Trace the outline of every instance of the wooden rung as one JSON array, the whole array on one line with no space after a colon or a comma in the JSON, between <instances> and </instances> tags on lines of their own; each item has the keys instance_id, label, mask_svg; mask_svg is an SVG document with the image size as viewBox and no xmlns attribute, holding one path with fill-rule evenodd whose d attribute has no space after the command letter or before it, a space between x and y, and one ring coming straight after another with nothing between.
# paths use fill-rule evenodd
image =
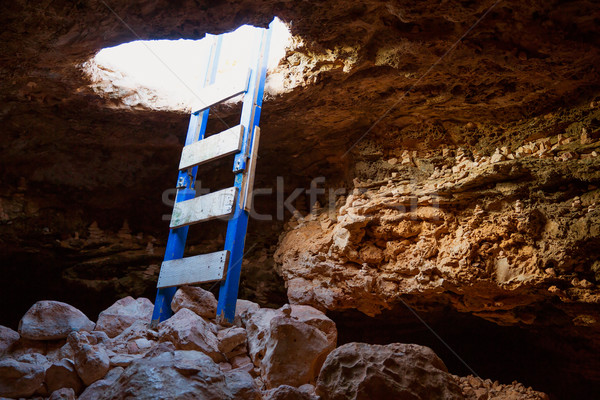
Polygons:
<instances>
[{"instance_id":1,"label":"wooden rung","mask_svg":"<svg viewBox=\"0 0 600 400\"><path fill-rule=\"evenodd\" d=\"M251 70L249 69L246 75L240 75L239 78L228 82L218 82L202 89L199 93L192 106L192 113L204 110L214 105L246 92L247 91Z\"/></svg>"},{"instance_id":2,"label":"wooden rung","mask_svg":"<svg viewBox=\"0 0 600 400\"><path fill-rule=\"evenodd\" d=\"M170 224L170 228L176 228L192 224L217 218L230 216L234 213L238 187L231 187L222 190L181 202L175 203Z\"/></svg>"},{"instance_id":3,"label":"wooden rung","mask_svg":"<svg viewBox=\"0 0 600 400\"><path fill-rule=\"evenodd\" d=\"M230 251L226 250L222 251L174 260L164 261L161 266L157 287L161 288L217 281L224 279L227 269Z\"/></svg>"},{"instance_id":4,"label":"wooden rung","mask_svg":"<svg viewBox=\"0 0 600 400\"><path fill-rule=\"evenodd\" d=\"M240 151L242 143L243 133L243 125L238 125L220 133L194 143L183 148L179 169L180 170L202 164L206 162L232 154Z\"/></svg>"}]
</instances>

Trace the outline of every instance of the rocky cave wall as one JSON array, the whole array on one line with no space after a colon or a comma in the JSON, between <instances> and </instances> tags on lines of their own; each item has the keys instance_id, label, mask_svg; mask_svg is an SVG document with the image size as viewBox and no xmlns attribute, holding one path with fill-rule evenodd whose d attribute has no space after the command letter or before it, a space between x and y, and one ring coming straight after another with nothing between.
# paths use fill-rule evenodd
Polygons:
<instances>
[{"instance_id":1,"label":"rocky cave wall","mask_svg":"<svg viewBox=\"0 0 600 400\"><path fill-rule=\"evenodd\" d=\"M291 24L291 30L305 44L289 52L279 67L291 80L300 69L306 82L293 91L265 101L257 187L275 187L277 175L284 177L287 194L297 187L308 188L313 177L325 176L327 189L346 189L333 208L288 221L252 221L241 295L274 307L289 301L313 305L337 316L341 340L397 341L421 338L419 324L401 302L411 305L442 333L461 337L452 321L459 320L466 331L513 338L502 345L548 355L519 370L521 381L537 379L561 395L595 389L600 381L598 288L598 154L599 119L599 5L593 1L474 2L468 1L336 2L158 1L68 2L51 0L39 2L14 1L3 6L0 51L2 142L0 146L0 247L4 280L11 283L2 294L1 324L14 324L33 302L45 297L66 301L93 315L125 295L152 295L166 235L164 192L172 187L188 116L123 106L118 100L94 95L79 66L101 48L139 38L195 38L231 30L245 23L264 26L276 15ZM220 248L222 241L222 223L191 231L192 254ZM223 175L204 168L199 173L208 187L225 185L229 160L218 165ZM494 342L458 338L455 343L472 349L494 349ZM259 204L261 211L275 214L276 196L264 196ZM216 110L227 123L236 124L236 106ZM460 42L455 42L492 6L491 10ZM363 329L377 323L379 337ZM476 364L492 366L494 360L482 359ZM297 204L305 216L311 205ZM357 146L351 147L369 128L369 133ZM330 201L323 195L319 200L324 208ZM531 372L550 364L550 371ZM452 51L429 70L452 47Z\"/></svg>"}]
</instances>

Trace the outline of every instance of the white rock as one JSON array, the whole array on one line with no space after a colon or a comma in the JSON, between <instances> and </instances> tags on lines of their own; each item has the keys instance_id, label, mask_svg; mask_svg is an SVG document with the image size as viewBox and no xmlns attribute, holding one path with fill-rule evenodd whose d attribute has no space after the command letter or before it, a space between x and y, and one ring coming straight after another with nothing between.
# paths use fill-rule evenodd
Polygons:
<instances>
[{"instance_id":1,"label":"white rock","mask_svg":"<svg viewBox=\"0 0 600 400\"><path fill-rule=\"evenodd\" d=\"M208 355L216 362L223 361L223 357L218 349L218 341L211 325L202 318L192 311L186 308L181 308L175 315L159 324L159 340L162 342L168 341L173 343L176 349L183 350L198 350Z\"/></svg>"},{"instance_id":2,"label":"white rock","mask_svg":"<svg viewBox=\"0 0 600 400\"><path fill-rule=\"evenodd\" d=\"M109 337L114 338L134 323L139 320L149 323L153 312L153 304L149 299L145 298L134 299L129 296L119 300L107 309L101 312L97 320L96 330L105 332Z\"/></svg>"},{"instance_id":3,"label":"white rock","mask_svg":"<svg viewBox=\"0 0 600 400\"><path fill-rule=\"evenodd\" d=\"M171 352L162 352L153 356L148 356L132 363L113 383L102 391L97 391L94 398L85 391L79 399L84 400L92 399L97 400L121 398L148 399L195 399L218 400L254 400L260 398L260 394L251 376L246 372L238 370L223 373L210 357L198 351L186 351L179 350Z\"/></svg>"},{"instance_id":4,"label":"white rock","mask_svg":"<svg viewBox=\"0 0 600 400\"><path fill-rule=\"evenodd\" d=\"M210 318L216 318L217 301L212 293L201 288L189 286L182 286L177 291L172 301L171 306L172 310L176 313L181 309L186 308L194 312L201 317Z\"/></svg>"},{"instance_id":5,"label":"white rock","mask_svg":"<svg viewBox=\"0 0 600 400\"><path fill-rule=\"evenodd\" d=\"M217 337L219 342L218 345L219 350L224 354L230 353L234 349L239 346L245 344L247 339L246 330L242 328L237 328L229 328L219 331Z\"/></svg>"},{"instance_id":6,"label":"white rock","mask_svg":"<svg viewBox=\"0 0 600 400\"><path fill-rule=\"evenodd\" d=\"M91 345L89 340L85 335L74 332L69 335L68 340L75 353L74 360L75 368L79 376L87 387L88 386L104 377L108 371L110 366L110 360L105 347L100 343Z\"/></svg>"},{"instance_id":7,"label":"white rock","mask_svg":"<svg viewBox=\"0 0 600 400\"><path fill-rule=\"evenodd\" d=\"M22 337L35 340L53 340L66 338L70 332L77 331L90 331L94 329L95 324L91 321L79 310L65 303L54 301L44 300L36 303L30 308L20 321L18 330Z\"/></svg>"}]
</instances>

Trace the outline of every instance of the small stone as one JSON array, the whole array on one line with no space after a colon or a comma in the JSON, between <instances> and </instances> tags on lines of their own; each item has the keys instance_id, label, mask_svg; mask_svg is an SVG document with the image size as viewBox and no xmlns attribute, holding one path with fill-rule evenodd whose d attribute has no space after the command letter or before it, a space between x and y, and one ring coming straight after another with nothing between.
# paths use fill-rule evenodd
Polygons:
<instances>
[{"instance_id":1,"label":"small stone","mask_svg":"<svg viewBox=\"0 0 600 400\"><path fill-rule=\"evenodd\" d=\"M231 366L235 369L244 366L248 364L252 364L253 366L251 359L246 355L242 355L234 357L230 360Z\"/></svg>"},{"instance_id":2,"label":"small stone","mask_svg":"<svg viewBox=\"0 0 600 400\"><path fill-rule=\"evenodd\" d=\"M219 350L224 354L229 353L234 349L241 345L245 345L247 339L246 330L242 328L233 327L218 331L217 338L219 342L218 345Z\"/></svg>"},{"instance_id":3,"label":"small stone","mask_svg":"<svg viewBox=\"0 0 600 400\"><path fill-rule=\"evenodd\" d=\"M387 163L391 165L393 165L397 164L398 160L397 158L392 158L388 160Z\"/></svg>"},{"instance_id":4,"label":"small stone","mask_svg":"<svg viewBox=\"0 0 600 400\"><path fill-rule=\"evenodd\" d=\"M51 394L48 400L74 400L76 399L75 392L72 388L65 388L67 387L53 391Z\"/></svg>"}]
</instances>

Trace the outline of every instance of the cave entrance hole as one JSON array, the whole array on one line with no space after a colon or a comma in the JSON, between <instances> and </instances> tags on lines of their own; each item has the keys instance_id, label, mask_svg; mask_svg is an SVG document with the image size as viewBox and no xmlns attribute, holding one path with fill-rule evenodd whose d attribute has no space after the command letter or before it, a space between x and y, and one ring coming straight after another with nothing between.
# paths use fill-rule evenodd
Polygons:
<instances>
[{"instance_id":1,"label":"cave entrance hole","mask_svg":"<svg viewBox=\"0 0 600 400\"><path fill-rule=\"evenodd\" d=\"M200 74L208 54L211 42L205 38L198 40L137 40L101 50L81 67L90 79L92 89L102 96L117 100L118 104L122 106L188 112L195 96L193 91L199 88ZM218 71L219 79L229 80L249 64L250 54L253 47L249 41L256 36L250 33L258 28L248 25L243 25L234 31L223 34L223 43ZM293 39L287 24L275 17L272 25L273 29L268 66L269 71L275 70L286 53L292 47ZM281 82L267 82L266 91L268 95L275 95L290 89ZM242 96L229 100L236 103Z\"/></svg>"}]
</instances>

